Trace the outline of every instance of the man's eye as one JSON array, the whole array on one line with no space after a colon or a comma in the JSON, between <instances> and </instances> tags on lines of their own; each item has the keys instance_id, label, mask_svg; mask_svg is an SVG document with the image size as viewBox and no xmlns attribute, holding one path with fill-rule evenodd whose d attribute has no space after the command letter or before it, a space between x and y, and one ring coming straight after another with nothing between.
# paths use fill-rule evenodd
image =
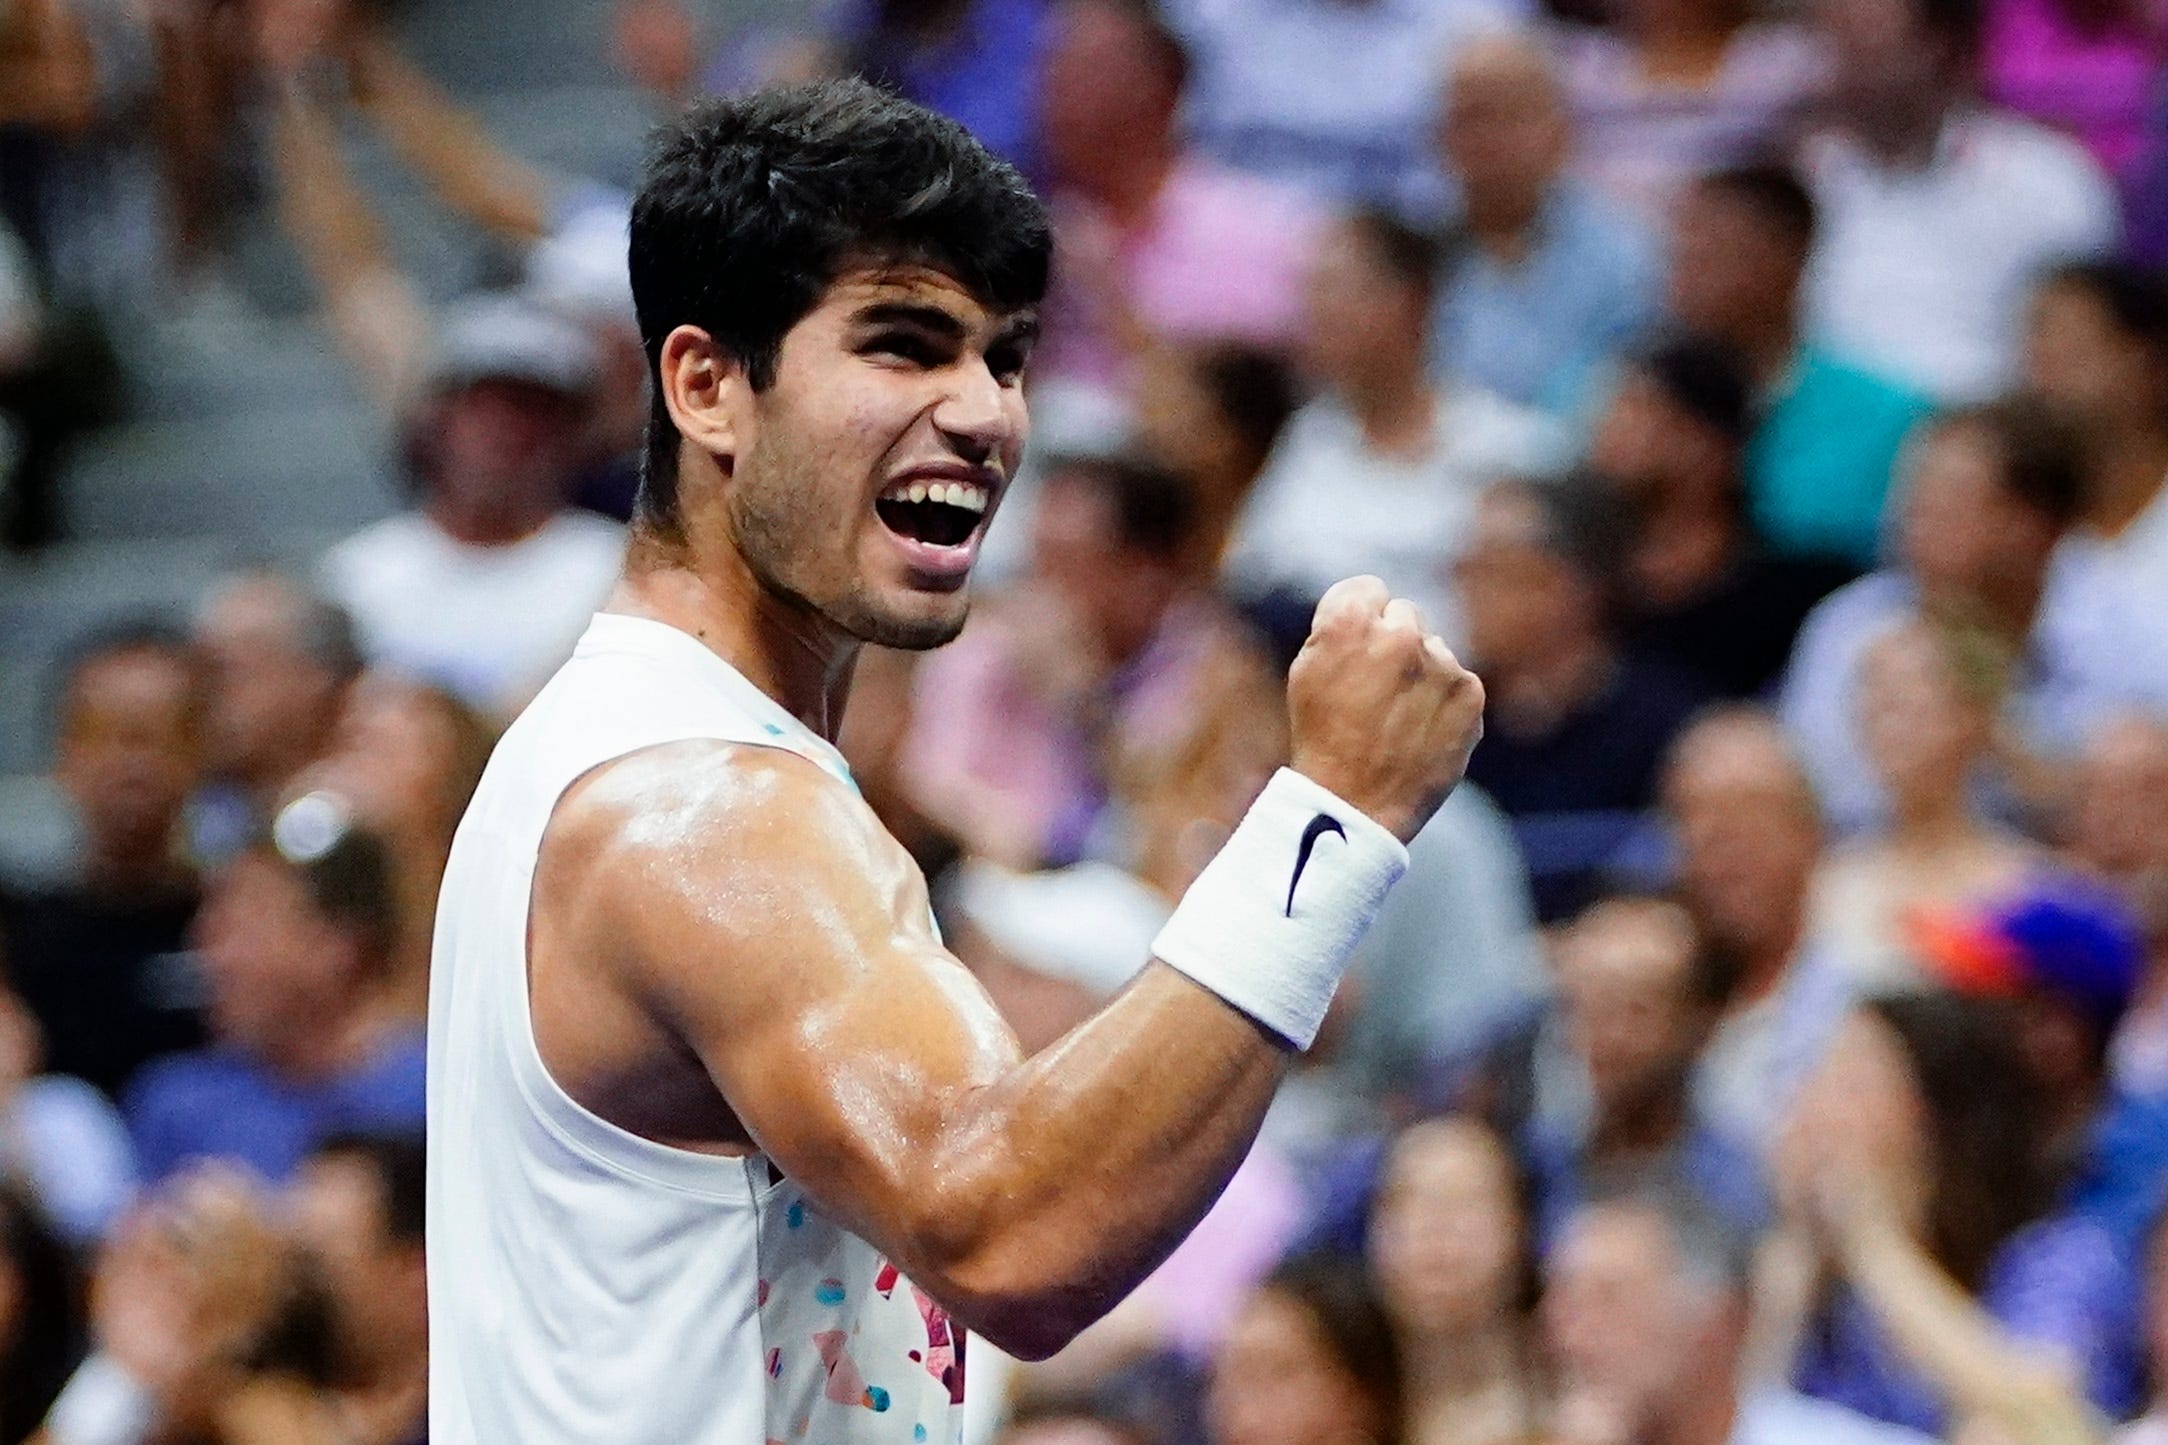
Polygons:
<instances>
[{"instance_id":1,"label":"man's eye","mask_svg":"<svg viewBox=\"0 0 2168 1445\"><path fill-rule=\"evenodd\" d=\"M892 356L919 366L937 366L943 359L937 348L924 338L907 333L892 333L875 337L866 348L870 354Z\"/></svg>"},{"instance_id":2,"label":"man's eye","mask_svg":"<svg viewBox=\"0 0 2168 1445\"><path fill-rule=\"evenodd\" d=\"M1013 346L995 347L986 354L986 364L994 377L1005 385L1020 380L1025 369L1027 358L1024 348Z\"/></svg>"}]
</instances>

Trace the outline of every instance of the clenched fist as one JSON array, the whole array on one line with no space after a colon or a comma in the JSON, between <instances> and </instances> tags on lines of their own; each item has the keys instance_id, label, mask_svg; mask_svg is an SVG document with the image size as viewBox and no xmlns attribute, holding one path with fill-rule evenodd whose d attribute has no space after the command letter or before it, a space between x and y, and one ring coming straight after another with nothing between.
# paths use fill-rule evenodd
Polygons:
<instances>
[{"instance_id":1,"label":"clenched fist","mask_svg":"<svg viewBox=\"0 0 2168 1445\"><path fill-rule=\"evenodd\" d=\"M1413 604L1391 597L1380 579L1364 575L1334 584L1317 606L1311 633L1289 672L1292 767L1372 817L1405 842L1413 839L1461 778L1481 731L1485 703L1482 685L1425 626Z\"/></svg>"}]
</instances>

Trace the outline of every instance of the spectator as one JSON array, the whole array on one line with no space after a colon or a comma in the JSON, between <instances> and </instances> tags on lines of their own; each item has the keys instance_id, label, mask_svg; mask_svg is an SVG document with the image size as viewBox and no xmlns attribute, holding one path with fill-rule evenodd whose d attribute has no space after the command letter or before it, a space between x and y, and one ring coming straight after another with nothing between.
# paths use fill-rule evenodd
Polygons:
<instances>
[{"instance_id":1,"label":"spectator","mask_svg":"<svg viewBox=\"0 0 2168 1445\"><path fill-rule=\"evenodd\" d=\"M419 497L416 508L369 526L332 549L323 562L324 589L353 616L366 656L437 682L474 706L508 713L517 709L563 659L615 581L624 545L622 528L566 505L585 401L594 380L594 355L583 333L513 298L472 301L446 320L432 374L431 396L411 435L410 459Z\"/></svg>"},{"instance_id":2,"label":"spectator","mask_svg":"<svg viewBox=\"0 0 2168 1445\"><path fill-rule=\"evenodd\" d=\"M1980 105L1970 91L1979 47L1980 7L1976 0L1819 0L1817 16L1832 45L1835 63L1830 124L1805 142L1800 161L1824 219L1808 283L1810 332L1848 356L1945 401L1974 401L1993 395L2015 379L2025 292L2043 265L2112 247L2119 229L2116 197L2106 177L2077 143L2019 117Z\"/></svg>"},{"instance_id":3,"label":"spectator","mask_svg":"<svg viewBox=\"0 0 2168 1445\"><path fill-rule=\"evenodd\" d=\"M342 1133L326 1139L302 1167L291 1194L294 1229L321 1276L330 1308L340 1386L329 1397L352 1445L412 1445L427 1438L427 1308L424 1263L424 1151L419 1137Z\"/></svg>"},{"instance_id":4,"label":"spectator","mask_svg":"<svg viewBox=\"0 0 2168 1445\"><path fill-rule=\"evenodd\" d=\"M1060 0L1051 15L1039 97L1057 247L1057 277L1044 309L1047 333L1034 365L1040 379L1132 397L1135 359L1152 343L1233 340L1284 348L1296 332L1299 285L1317 225L1306 200L1269 183L1227 171L1184 148L1175 129L1191 66L1181 42L1141 0Z\"/></svg>"},{"instance_id":5,"label":"spectator","mask_svg":"<svg viewBox=\"0 0 2168 1445\"><path fill-rule=\"evenodd\" d=\"M1300 400L1292 368L1278 352L1238 343L1217 343L1204 346L1157 346L1141 361L1133 444L1192 487L1202 514L1192 555L1201 576L1217 571L1228 550L1230 535Z\"/></svg>"},{"instance_id":6,"label":"spectator","mask_svg":"<svg viewBox=\"0 0 2168 1445\"><path fill-rule=\"evenodd\" d=\"M2123 679L2122 696L2133 701L2168 705L2168 646L2162 645L2158 619L2168 607L2168 277L2120 261L2071 264L2052 272L2036 294L2026 353L2028 386L2069 423L2082 445L2085 501L2079 522L2059 550L2038 624L2046 646L2091 660L2095 674Z\"/></svg>"},{"instance_id":7,"label":"spectator","mask_svg":"<svg viewBox=\"0 0 2168 1445\"><path fill-rule=\"evenodd\" d=\"M1684 190L1671 234L1670 308L1685 327L1736 348L1751 369L1756 421L1742 463L1754 526L1777 555L1841 559L1858 568L1872 565L1881 550L1883 508L1901 443L1929 409L1925 396L1871 372L1802 330L1801 287L1818 232L1814 200L1793 171L1780 165L1750 165L1708 174Z\"/></svg>"},{"instance_id":8,"label":"spectator","mask_svg":"<svg viewBox=\"0 0 2168 1445\"><path fill-rule=\"evenodd\" d=\"M810 52L785 60L791 78L810 79L817 75L856 74L961 122L991 150L1035 176L1042 168L1034 111L1051 20L1047 0L847 0L824 7Z\"/></svg>"},{"instance_id":9,"label":"spectator","mask_svg":"<svg viewBox=\"0 0 2168 1445\"><path fill-rule=\"evenodd\" d=\"M421 1019L426 1013L428 971L437 895L455 831L495 743L495 731L475 711L441 688L384 671L365 672L348 694L326 757L309 775L313 782L349 800L359 820L386 843L400 919L385 994L394 1011Z\"/></svg>"},{"instance_id":10,"label":"spectator","mask_svg":"<svg viewBox=\"0 0 2168 1445\"><path fill-rule=\"evenodd\" d=\"M1487 730L1467 773L1511 817L1531 867L1540 919L1558 921L1586 900L1603 865L1639 824L1641 812L1653 802L1663 754L1703 697L1690 682L1624 658L1615 627L1620 530L1608 499L1591 489L1514 482L1495 486L1483 495L1455 572L1467 619L1468 651L1487 684Z\"/></svg>"},{"instance_id":11,"label":"spectator","mask_svg":"<svg viewBox=\"0 0 2168 1445\"><path fill-rule=\"evenodd\" d=\"M1399 1445L1401 1392L1390 1322L1358 1264L1329 1257L1307 1257L1282 1265L1249 1297L1215 1363L1205 1405L1210 1445Z\"/></svg>"},{"instance_id":12,"label":"spectator","mask_svg":"<svg viewBox=\"0 0 2168 1445\"><path fill-rule=\"evenodd\" d=\"M1435 240L1382 212L1363 210L1328 231L1308 282L1304 358L1324 391L1291 420L1241 518L1227 566L1253 594L1282 587L1313 601L1342 576L1368 571L1417 604L1431 629L1457 640L1457 606L1446 587L1446 565L1464 539L1480 488L1503 475L1531 475L1555 465L1558 447L1540 418L1477 388L1434 384L1425 373L1424 334L1440 257Z\"/></svg>"},{"instance_id":13,"label":"spectator","mask_svg":"<svg viewBox=\"0 0 2168 1445\"><path fill-rule=\"evenodd\" d=\"M115 1096L145 1062L202 1042L203 983L186 938L200 898L197 878L180 851L183 807L199 781L205 694L200 667L182 637L158 627L129 625L103 633L83 645L65 667L59 702L54 776L80 824L81 854L73 876L16 901L6 944L14 985L43 1028L48 1068L80 1078Z\"/></svg>"},{"instance_id":14,"label":"spectator","mask_svg":"<svg viewBox=\"0 0 2168 1445\"><path fill-rule=\"evenodd\" d=\"M2015 1038L2024 1064L2041 1096L2052 1157L2068 1162L2063 1195L2064 1207L2102 1224L2135 1263L2147 1232L2168 1194L2168 1096L2119 1088L2109 1069L2111 1044L2130 1003L2144 957L2140 923L2119 897L2100 885L2046 874L1983 905L1922 916L1912 929L1914 951L1948 986L1959 992L2011 1000Z\"/></svg>"},{"instance_id":15,"label":"spectator","mask_svg":"<svg viewBox=\"0 0 2168 1445\"><path fill-rule=\"evenodd\" d=\"M1432 337L1434 371L1449 379L1492 391L1511 401L1567 416L1580 407L1600 365L1651 319L1661 278L1657 247L1638 225L1572 181L1566 171L1575 135L1560 77L1539 40L1502 34L1469 42L1456 53L1447 82L1438 141L1446 170L1459 189L1461 244L1438 290Z\"/></svg>"},{"instance_id":16,"label":"spectator","mask_svg":"<svg viewBox=\"0 0 2168 1445\"><path fill-rule=\"evenodd\" d=\"M1193 581L1186 561L1197 521L1192 495L1179 481L1141 463L1097 458L1060 464L1045 477L1033 520L1033 575L1029 581L985 605L962 640L925 660L917 675L917 697L940 702L937 712L925 707L904 745L905 772L919 810L977 854L1018 867L1066 863L1085 855L1108 796L1109 761L1131 742L1171 736L1195 700L1200 668L1229 649L1247 646Z\"/></svg>"},{"instance_id":17,"label":"spectator","mask_svg":"<svg viewBox=\"0 0 2168 1445\"><path fill-rule=\"evenodd\" d=\"M1535 1224L1514 1154L1503 1140L1472 1119L1438 1119L1412 1125L1394 1140L1380 1181L1369 1233L1370 1264L1393 1328L1405 1398L1401 1439L1408 1445L1493 1445L1539 1439L1547 1404L1531 1335L1535 1292Z\"/></svg>"},{"instance_id":18,"label":"spectator","mask_svg":"<svg viewBox=\"0 0 2168 1445\"><path fill-rule=\"evenodd\" d=\"M125 1128L113 1104L89 1084L71 1076L42 1072L42 1043L36 1021L14 992L0 985L0 1136L10 1142L0 1158L0 1191L32 1207L42 1225L71 1249L86 1250L98 1241L133 1196L135 1184L133 1155Z\"/></svg>"},{"instance_id":19,"label":"spectator","mask_svg":"<svg viewBox=\"0 0 2168 1445\"><path fill-rule=\"evenodd\" d=\"M1664 814L1676 848L1676 889L1708 943L1734 974L1727 1004L1695 1072L1696 1110L1723 1136L1763 1147L1774 1135L1799 1086L1813 1070L1852 1002L1852 980L1827 943L1808 928L1811 885L1822 854L1824 832L1814 796L1797 755L1773 718L1755 709L1727 708L1708 713L1682 733L1667 760L1663 780Z\"/></svg>"},{"instance_id":20,"label":"spectator","mask_svg":"<svg viewBox=\"0 0 2168 1445\"><path fill-rule=\"evenodd\" d=\"M1751 429L1751 384L1741 357L1720 343L1683 335L1649 345L1632 356L1594 427L1586 461L1596 480L1618 492L1632 518L1625 558L1624 629L1628 652L1695 680L1708 693L1739 699L1762 696L1778 679L1803 619L1821 598L1848 578L1842 566L1766 555L1750 528L1740 466Z\"/></svg>"},{"instance_id":21,"label":"spectator","mask_svg":"<svg viewBox=\"0 0 2168 1445\"><path fill-rule=\"evenodd\" d=\"M2136 911L2147 958L2127 1016L2114 1045L2113 1066L2118 1086L2136 1095L2168 1094L2168 720L2158 715L2131 714L2111 720L2093 736L2079 763L2067 847L2074 862L2117 889Z\"/></svg>"},{"instance_id":22,"label":"spectator","mask_svg":"<svg viewBox=\"0 0 2168 1445\"><path fill-rule=\"evenodd\" d=\"M1735 1258L1697 1238L1675 1212L1654 1201L1611 1201L1590 1206L1574 1215L1548 1264L1543 1315L1562 1394L1550 1445L1907 1445L1925 1438L1777 1386L1759 1385L1739 1378L1746 1291Z\"/></svg>"},{"instance_id":23,"label":"spectator","mask_svg":"<svg viewBox=\"0 0 2168 1445\"><path fill-rule=\"evenodd\" d=\"M225 580L198 609L193 637L209 671L208 782L197 794L192 821L193 851L200 862L214 866L227 860L264 826L299 774L324 753L347 687L361 668L351 622L343 612L279 573L266 570L239 573Z\"/></svg>"},{"instance_id":24,"label":"spectator","mask_svg":"<svg viewBox=\"0 0 2168 1445\"><path fill-rule=\"evenodd\" d=\"M1348 5L1319 0L1283 6L1250 0L1181 0L1169 10L1197 55L1197 74L1187 111L1190 128L1205 148L1237 169L1303 188L1333 203L1409 204L1435 185L1421 138L1433 128L1439 65L1474 31L1524 19L1529 8L1519 0L1460 0L1424 5L1398 0Z\"/></svg>"},{"instance_id":25,"label":"spectator","mask_svg":"<svg viewBox=\"0 0 2168 1445\"><path fill-rule=\"evenodd\" d=\"M2003 765L1982 781L1982 799L1995 814L2017 813L2026 794L2024 770L2007 764L2074 749L2086 714L2120 695L2119 666L2107 653L2085 656L2038 630L2056 547L2079 513L2081 481L2072 439L2050 414L2031 404L2004 402L1950 413L1924 428L1910 455L1897 525L1895 565L1839 590L1817 608L1803 629L1782 691L1781 710L1836 831L1849 835L1887 823L1890 801L1863 749L1857 690L1863 654L1876 639L1918 617L1974 635L1984 655L2000 655L2014 669L1998 741Z\"/></svg>"},{"instance_id":26,"label":"spectator","mask_svg":"<svg viewBox=\"0 0 2168 1445\"><path fill-rule=\"evenodd\" d=\"M1809 1220L1834 1253L1823 1264L1839 1276L1810 1309L1791 1378L1801 1391L1886 1421L1937 1434L1983 1417L2004 1419L2049 1376L2079 1381L2084 1393L2111 1412L2127 1402L2128 1268L2107 1231L2089 1219L2055 1212L2056 1187L2040 1099L2001 1013L1977 1000L1923 995L1874 999L1854 1013L1799 1102L1777 1152L1778 1189L1794 1219ZM1922 1278L1945 1304L1922 1328ZM1953 1349L1944 1338L1953 1313L1968 1337Z\"/></svg>"},{"instance_id":27,"label":"spectator","mask_svg":"<svg viewBox=\"0 0 2168 1445\"><path fill-rule=\"evenodd\" d=\"M2114 0L2102 5L2079 0L1990 0L1985 9L1981 56L1983 86L1988 100L2078 138L2107 173L2126 184L2138 179L2142 164L2150 158L2155 138L2149 124L2157 108L2158 19L2143 7Z\"/></svg>"},{"instance_id":28,"label":"spectator","mask_svg":"<svg viewBox=\"0 0 2168 1445\"><path fill-rule=\"evenodd\" d=\"M419 1028L388 1022L380 997L399 918L384 843L354 824L348 803L318 791L287 805L264 838L231 863L205 909L198 932L212 987L213 1048L161 1061L132 1085L125 1106L145 1179L160 1181L195 1161L237 1160L274 1183L288 1178L321 1139L343 1128L420 1129L423 1112L422 1041Z\"/></svg>"},{"instance_id":29,"label":"spectator","mask_svg":"<svg viewBox=\"0 0 2168 1445\"><path fill-rule=\"evenodd\" d=\"M82 1331L79 1283L62 1242L54 1237L36 1209L11 1190L0 1189L0 1443L15 1445L31 1440L76 1362Z\"/></svg>"},{"instance_id":30,"label":"spectator","mask_svg":"<svg viewBox=\"0 0 2168 1445\"><path fill-rule=\"evenodd\" d=\"M35 1438L37 1445L87 1445L119 1439L183 1440L211 1445L281 1445L285 1442L352 1440L358 1445L404 1445L367 1434L331 1404L340 1369L337 1319L321 1271L251 1180L231 1171L205 1170L175 1181L130 1217L102 1257L90 1295L93 1353L74 1372Z\"/></svg>"},{"instance_id":31,"label":"spectator","mask_svg":"<svg viewBox=\"0 0 2168 1445\"><path fill-rule=\"evenodd\" d=\"M1858 689L1859 723L1870 765L1890 800L1890 823L1878 834L1833 848L1816 882L1816 925L1854 979L1867 986L1902 985L1914 977L1905 935L1906 921L1917 909L1975 901L2005 889L2042 856L2030 842L1982 817L1973 806L1969 784L1990 748L2000 689L1999 659L1966 656L1966 640L1917 621L1876 639L1862 659Z\"/></svg>"},{"instance_id":32,"label":"spectator","mask_svg":"<svg viewBox=\"0 0 2168 1445\"><path fill-rule=\"evenodd\" d=\"M1587 1110L1579 1119L1532 1117L1522 1142L1539 1190L1539 1228L1553 1242L1571 1211L1595 1198L1655 1194L1689 1200L1742 1249L1767 1222L1768 1210L1759 1162L1741 1141L1726 1137L1696 1112L1692 1080L1697 1060L1725 1006L1730 982L1728 960L1710 948L1683 907L1660 899L1619 897L1600 902L1576 920L1557 942L1562 1024L1587 1092Z\"/></svg>"},{"instance_id":33,"label":"spectator","mask_svg":"<svg viewBox=\"0 0 2168 1445\"><path fill-rule=\"evenodd\" d=\"M1788 20L1768 18L1738 0L1641 0L1615 7L1609 25L1569 29L1564 41L1564 70L1583 144L1577 167L1600 191L1654 225L1662 225L1683 187L1701 170L1742 161L1787 134L1806 105L1818 98L1828 79L1828 56L1819 36Z\"/></svg>"}]
</instances>

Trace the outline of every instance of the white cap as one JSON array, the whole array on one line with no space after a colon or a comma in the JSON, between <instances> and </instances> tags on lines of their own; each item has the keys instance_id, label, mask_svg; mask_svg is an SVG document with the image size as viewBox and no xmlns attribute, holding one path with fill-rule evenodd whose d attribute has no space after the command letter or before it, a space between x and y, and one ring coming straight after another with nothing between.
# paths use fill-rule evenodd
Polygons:
<instances>
[{"instance_id":1,"label":"white cap","mask_svg":"<svg viewBox=\"0 0 2168 1445\"><path fill-rule=\"evenodd\" d=\"M581 325L633 327L637 324L628 261L629 200L614 195L584 204L530 251L527 264L527 291L540 304Z\"/></svg>"},{"instance_id":2,"label":"white cap","mask_svg":"<svg viewBox=\"0 0 2168 1445\"><path fill-rule=\"evenodd\" d=\"M953 897L956 906L976 931L1021 968L1079 985L1101 999L1113 995L1139 971L1149 958L1153 939L1172 911L1166 900L1131 874L1105 863L1088 862L1053 871L1023 874L980 859L960 868Z\"/></svg>"},{"instance_id":3,"label":"white cap","mask_svg":"<svg viewBox=\"0 0 2168 1445\"><path fill-rule=\"evenodd\" d=\"M516 294L496 293L461 300L448 309L441 322L429 375L431 386L443 390L487 380L524 381L577 397L592 391L599 377L599 356L585 330Z\"/></svg>"}]
</instances>

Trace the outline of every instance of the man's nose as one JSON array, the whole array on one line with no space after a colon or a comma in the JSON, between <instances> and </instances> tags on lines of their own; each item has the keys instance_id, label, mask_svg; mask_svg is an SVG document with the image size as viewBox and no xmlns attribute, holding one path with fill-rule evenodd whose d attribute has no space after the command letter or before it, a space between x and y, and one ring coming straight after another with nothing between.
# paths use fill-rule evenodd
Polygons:
<instances>
[{"instance_id":1,"label":"man's nose","mask_svg":"<svg viewBox=\"0 0 2168 1445\"><path fill-rule=\"evenodd\" d=\"M960 458L975 466L986 465L1000 457L1008 447L1017 428L1016 414L1005 388L982 361L958 368L959 379L951 392L936 409L932 420Z\"/></svg>"}]
</instances>

